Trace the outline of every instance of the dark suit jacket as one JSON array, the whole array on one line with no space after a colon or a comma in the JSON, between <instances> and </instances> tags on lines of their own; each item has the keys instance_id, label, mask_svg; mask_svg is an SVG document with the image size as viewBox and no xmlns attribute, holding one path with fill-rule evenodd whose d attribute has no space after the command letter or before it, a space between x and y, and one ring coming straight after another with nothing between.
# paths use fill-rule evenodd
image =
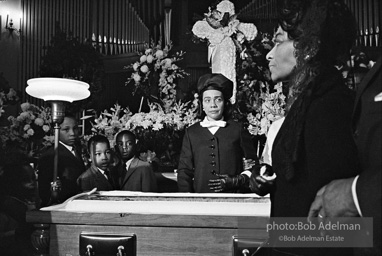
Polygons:
<instances>
[{"instance_id":1,"label":"dark suit jacket","mask_svg":"<svg viewBox=\"0 0 382 256\"><path fill-rule=\"evenodd\" d=\"M357 182L356 190L362 214L366 217L373 217L374 229L374 243L381 254L381 192L382 148L382 101L375 101L375 96L382 92L381 66L382 60L380 58L373 68L364 78L358 88L355 107L353 117L353 122L354 136L358 149L359 156L361 164L361 173Z\"/></svg>"},{"instance_id":2,"label":"dark suit jacket","mask_svg":"<svg viewBox=\"0 0 382 256\"><path fill-rule=\"evenodd\" d=\"M78 194L80 191L77 185L77 178L85 171L85 167L83 161L77 158L64 146L60 143L58 147L58 153L59 157L58 162L58 176L60 179L62 184L62 188L59 194L59 198L60 202L64 202L67 199L74 195ZM40 158L38 164L38 177L39 195L42 201L41 206L46 206L49 201L51 192L50 191L50 184L53 180L54 158L54 148L50 147Z\"/></svg>"},{"instance_id":3,"label":"dark suit jacket","mask_svg":"<svg viewBox=\"0 0 382 256\"><path fill-rule=\"evenodd\" d=\"M131 191L153 192L157 192L157 183L155 175L150 164L141 160L135 157L129 167L128 171L126 171L125 164L123 161L118 165L115 168L114 172L119 173L120 179L120 190Z\"/></svg>"},{"instance_id":4,"label":"dark suit jacket","mask_svg":"<svg viewBox=\"0 0 382 256\"><path fill-rule=\"evenodd\" d=\"M118 177L112 172L114 171L110 171L110 176L111 180L108 180L98 169L98 168L92 165L91 167L86 170L86 172L82 173L78 179L77 178L77 183L81 191L89 191L96 187L98 192L99 191L108 191L118 189L119 186L117 185Z\"/></svg>"},{"instance_id":5,"label":"dark suit jacket","mask_svg":"<svg viewBox=\"0 0 382 256\"><path fill-rule=\"evenodd\" d=\"M212 193L208 186L209 179L216 179L216 175L210 174L213 170L219 174L237 175L243 171L243 157L250 159L257 159L255 148L248 131L239 123L230 119L225 127L219 128L214 135L206 128L201 126L199 122L187 128L184 136L183 141L178 168L178 184L179 192Z\"/></svg>"}]
</instances>

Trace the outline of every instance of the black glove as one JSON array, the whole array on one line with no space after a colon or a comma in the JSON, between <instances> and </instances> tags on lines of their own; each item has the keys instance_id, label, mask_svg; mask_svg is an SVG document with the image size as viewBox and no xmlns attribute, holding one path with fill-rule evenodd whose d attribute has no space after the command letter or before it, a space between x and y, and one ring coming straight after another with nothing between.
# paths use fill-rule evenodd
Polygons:
<instances>
[{"instance_id":1,"label":"black glove","mask_svg":"<svg viewBox=\"0 0 382 256\"><path fill-rule=\"evenodd\" d=\"M218 179L209 180L209 184L208 185L211 190L215 192L221 192L230 191L238 189L248 182L249 178L247 175L239 174L241 175L236 175L218 174L214 172L213 173L214 175L218 177Z\"/></svg>"},{"instance_id":2,"label":"black glove","mask_svg":"<svg viewBox=\"0 0 382 256\"><path fill-rule=\"evenodd\" d=\"M261 196L263 196L271 192L274 186L274 181L276 177L275 172L274 174L273 169L270 165L263 163L265 164L256 165L252 167L252 174L249 180L249 186L252 192L253 192Z\"/></svg>"}]
</instances>

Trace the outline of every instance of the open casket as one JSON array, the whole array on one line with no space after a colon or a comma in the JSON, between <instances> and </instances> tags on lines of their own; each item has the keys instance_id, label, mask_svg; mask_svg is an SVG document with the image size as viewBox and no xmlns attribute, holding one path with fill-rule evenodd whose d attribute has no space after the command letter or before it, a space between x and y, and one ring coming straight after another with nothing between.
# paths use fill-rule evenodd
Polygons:
<instances>
[{"instance_id":1,"label":"open casket","mask_svg":"<svg viewBox=\"0 0 382 256\"><path fill-rule=\"evenodd\" d=\"M38 223L49 224L49 231L50 235L49 248L50 255L79 255L79 238L81 233L132 234L136 237L136 255L226 255L234 255L233 250L240 250L237 240L240 235L240 230L249 226L256 232L252 240L257 245L268 237L265 228L270 216L270 200L266 197L260 197L254 194L239 194L209 193L205 194L175 193L151 193L120 191L100 192L79 194L63 203L27 213L27 221L31 223Z\"/></svg>"}]
</instances>

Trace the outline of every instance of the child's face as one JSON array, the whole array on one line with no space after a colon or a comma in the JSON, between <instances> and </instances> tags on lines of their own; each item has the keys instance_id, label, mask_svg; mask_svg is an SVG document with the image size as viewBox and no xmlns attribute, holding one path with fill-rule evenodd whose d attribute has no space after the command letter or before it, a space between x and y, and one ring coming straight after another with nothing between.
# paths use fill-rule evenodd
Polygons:
<instances>
[{"instance_id":1,"label":"child's face","mask_svg":"<svg viewBox=\"0 0 382 256\"><path fill-rule=\"evenodd\" d=\"M130 160L134 155L135 153L135 138L127 134L122 134L124 135L121 135L116 138L116 143L118 147L118 149L124 161Z\"/></svg>"},{"instance_id":2,"label":"child's face","mask_svg":"<svg viewBox=\"0 0 382 256\"><path fill-rule=\"evenodd\" d=\"M92 153L92 157L94 164L93 162L94 165L102 170L106 170L109 166L111 158L111 151L109 147L106 143L96 143Z\"/></svg>"},{"instance_id":3,"label":"child's face","mask_svg":"<svg viewBox=\"0 0 382 256\"><path fill-rule=\"evenodd\" d=\"M77 121L71 117L65 117L63 122L60 126L59 137L60 141L67 145L72 146L75 144L76 139L78 139L79 131L79 129Z\"/></svg>"}]
</instances>

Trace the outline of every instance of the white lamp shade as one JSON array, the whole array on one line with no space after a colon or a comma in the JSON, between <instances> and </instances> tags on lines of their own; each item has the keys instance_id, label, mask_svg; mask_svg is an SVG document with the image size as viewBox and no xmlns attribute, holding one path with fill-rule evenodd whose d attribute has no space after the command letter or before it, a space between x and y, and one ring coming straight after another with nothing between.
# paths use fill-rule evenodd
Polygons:
<instances>
[{"instance_id":1,"label":"white lamp shade","mask_svg":"<svg viewBox=\"0 0 382 256\"><path fill-rule=\"evenodd\" d=\"M41 99L45 101L62 101L71 102L84 99L90 96L89 86L90 85L84 82L70 79L60 78L53 78L46 77L42 78L32 78L27 81L28 86L26 88L26 92L31 96Z\"/></svg>"}]
</instances>

